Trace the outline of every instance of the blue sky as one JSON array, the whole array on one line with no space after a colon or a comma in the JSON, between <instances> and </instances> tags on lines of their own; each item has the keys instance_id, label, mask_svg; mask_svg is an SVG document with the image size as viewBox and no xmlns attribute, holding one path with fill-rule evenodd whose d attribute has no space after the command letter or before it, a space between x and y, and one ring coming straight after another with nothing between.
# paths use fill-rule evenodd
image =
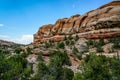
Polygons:
<instances>
[{"instance_id":1,"label":"blue sky","mask_svg":"<svg viewBox=\"0 0 120 80\"><path fill-rule=\"evenodd\" d=\"M113 0L0 0L0 39L12 41L19 43L21 43L25 44L29 43L33 41L33 37L32 35L38 31L39 27L45 24L54 24L57 19L62 18L69 17L76 14L80 14L81 15L89 11L97 8Z\"/></svg>"}]
</instances>

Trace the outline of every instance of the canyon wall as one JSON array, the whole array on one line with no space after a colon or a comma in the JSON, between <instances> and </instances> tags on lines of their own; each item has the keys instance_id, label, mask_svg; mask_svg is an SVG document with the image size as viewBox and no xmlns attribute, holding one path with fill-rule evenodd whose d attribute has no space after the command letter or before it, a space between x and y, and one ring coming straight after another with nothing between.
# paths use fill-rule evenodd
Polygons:
<instances>
[{"instance_id":1,"label":"canyon wall","mask_svg":"<svg viewBox=\"0 0 120 80\"><path fill-rule=\"evenodd\" d=\"M40 28L36 34L34 34L34 44L37 45L41 43L46 42L52 40L50 41L58 42L64 40L65 35L68 36L71 34L73 37L77 35L82 38L96 39L99 38L105 38L120 37L120 1L115 1L111 2L98 8L95 10L93 10L83 15L79 15L79 14L72 16L69 18L65 18L57 20L55 24L52 24L44 25L41 27Z\"/></svg>"}]
</instances>

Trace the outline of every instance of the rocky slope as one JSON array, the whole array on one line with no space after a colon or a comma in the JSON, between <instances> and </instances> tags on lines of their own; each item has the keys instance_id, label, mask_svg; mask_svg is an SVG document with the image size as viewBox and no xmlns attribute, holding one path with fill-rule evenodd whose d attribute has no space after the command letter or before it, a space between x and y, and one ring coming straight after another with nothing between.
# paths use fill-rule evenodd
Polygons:
<instances>
[{"instance_id":1,"label":"rocky slope","mask_svg":"<svg viewBox=\"0 0 120 80\"><path fill-rule=\"evenodd\" d=\"M8 41L0 40L0 50L3 50L7 51L5 50L12 51L16 48L23 45L12 42Z\"/></svg>"},{"instance_id":2,"label":"rocky slope","mask_svg":"<svg viewBox=\"0 0 120 80\"><path fill-rule=\"evenodd\" d=\"M36 34L34 34L34 44L38 44L37 45L41 43L42 42L46 42L50 40L56 42L62 41L63 40L65 35L67 36L71 34L72 34L73 38L76 34L80 37L93 39L102 38L103 38L120 37L120 1L115 1L111 2L98 8L95 10L93 10L83 15L79 15L79 14L72 16L69 18L65 18L57 20L55 24L51 24L45 25L41 27L40 28Z\"/></svg>"},{"instance_id":3,"label":"rocky slope","mask_svg":"<svg viewBox=\"0 0 120 80\"><path fill-rule=\"evenodd\" d=\"M0 46L11 46L16 44L16 43L8 41L0 40Z\"/></svg>"}]
</instances>

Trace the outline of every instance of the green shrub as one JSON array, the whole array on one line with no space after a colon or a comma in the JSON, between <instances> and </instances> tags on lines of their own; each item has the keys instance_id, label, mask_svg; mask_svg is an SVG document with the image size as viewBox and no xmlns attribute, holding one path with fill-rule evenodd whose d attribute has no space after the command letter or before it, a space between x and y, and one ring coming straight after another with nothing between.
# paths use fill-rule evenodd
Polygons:
<instances>
[{"instance_id":1,"label":"green shrub","mask_svg":"<svg viewBox=\"0 0 120 80\"><path fill-rule=\"evenodd\" d=\"M67 38L65 34L64 40L67 40Z\"/></svg>"},{"instance_id":2,"label":"green shrub","mask_svg":"<svg viewBox=\"0 0 120 80\"><path fill-rule=\"evenodd\" d=\"M0 57L0 74L4 73L11 69L11 65L9 63L6 59L1 59Z\"/></svg>"},{"instance_id":3,"label":"green shrub","mask_svg":"<svg viewBox=\"0 0 120 80\"><path fill-rule=\"evenodd\" d=\"M93 42L90 38L90 41L89 39L87 43L86 41L88 48L88 50L90 46L95 47L96 47L98 52L102 52L103 51L102 46L105 45L104 40L102 37L100 40L99 38L99 42L94 42L96 41Z\"/></svg>"},{"instance_id":4,"label":"green shrub","mask_svg":"<svg viewBox=\"0 0 120 80\"><path fill-rule=\"evenodd\" d=\"M80 61L82 58L82 53L78 54L77 53L77 57Z\"/></svg>"},{"instance_id":5,"label":"green shrub","mask_svg":"<svg viewBox=\"0 0 120 80\"><path fill-rule=\"evenodd\" d=\"M48 80L49 75L49 71L48 68L45 63L44 63L40 61L38 65L38 70L37 74L30 80Z\"/></svg>"},{"instance_id":6,"label":"green shrub","mask_svg":"<svg viewBox=\"0 0 120 80\"><path fill-rule=\"evenodd\" d=\"M38 67L38 71L40 75L38 76L43 77L43 75L47 74L48 70L48 67L44 64L46 63L40 62L39 61Z\"/></svg>"},{"instance_id":7,"label":"green shrub","mask_svg":"<svg viewBox=\"0 0 120 80\"><path fill-rule=\"evenodd\" d=\"M20 48L16 48L14 51L14 53L19 54L21 53L22 49Z\"/></svg>"},{"instance_id":8,"label":"green shrub","mask_svg":"<svg viewBox=\"0 0 120 80\"><path fill-rule=\"evenodd\" d=\"M70 40L74 39L73 38L71 34L68 36L69 41Z\"/></svg>"},{"instance_id":9,"label":"green shrub","mask_svg":"<svg viewBox=\"0 0 120 80\"><path fill-rule=\"evenodd\" d=\"M61 43L58 43L58 48L60 48L64 49L65 45L63 42L59 42Z\"/></svg>"},{"instance_id":10,"label":"green shrub","mask_svg":"<svg viewBox=\"0 0 120 80\"><path fill-rule=\"evenodd\" d=\"M94 44L97 49L98 52L103 52L102 46L105 45L104 40L102 37L100 40L99 38L99 42L97 42Z\"/></svg>"},{"instance_id":11,"label":"green shrub","mask_svg":"<svg viewBox=\"0 0 120 80\"><path fill-rule=\"evenodd\" d=\"M28 47L27 50L27 55L30 54L32 54L32 49Z\"/></svg>"},{"instance_id":12,"label":"green shrub","mask_svg":"<svg viewBox=\"0 0 120 80\"><path fill-rule=\"evenodd\" d=\"M103 48L102 47L98 45L97 48L98 53L99 52L103 52Z\"/></svg>"},{"instance_id":13,"label":"green shrub","mask_svg":"<svg viewBox=\"0 0 120 80\"><path fill-rule=\"evenodd\" d=\"M62 78L63 76L62 80L72 80L72 79L74 76L74 72L72 70L65 67L64 67L62 71L63 73Z\"/></svg>"},{"instance_id":14,"label":"green shrub","mask_svg":"<svg viewBox=\"0 0 120 80\"><path fill-rule=\"evenodd\" d=\"M103 38L100 38L98 44L98 45L102 46L105 45L104 40Z\"/></svg>"},{"instance_id":15,"label":"green shrub","mask_svg":"<svg viewBox=\"0 0 120 80\"><path fill-rule=\"evenodd\" d=\"M82 74L78 73L76 73L73 78L72 80L84 80L86 79L83 79Z\"/></svg>"},{"instance_id":16,"label":"green shrub","mask_svg":"<svg viewBox=\"0 0 120 80\"><path fill-rule=\"evenodd\" d=\"M72 39L71 44L72 45L76 44L75 43Z\"/></svg>"},{"instance_id":17,"label":"green shrub","mask_svg":"<svg viewBox=\"0 0 120 80\"><path fill-rule=\"evenodd\" d=\"M87 44L87 46L93 45L95 43L90 39L86 42Z\"/></svg>"},{"instance_id":18,"label":"green shrub","mask_svg":"<svg viewBox=\"0 0 120 80\"><path fill-rule=\"evenodd\" d=\"M25 77L29 77L30 75L33 71L32 72L32 68L33 67L29 66L24 70L23 74Z\"/></svg>"},{"instance_id":19,"label":"green shrub","mask_svg":"<svg viewBox=\"0 0 120 80\"><path fill-rule=\"evenodd\" d=\"M79 36L77 35L76 34L75 41L78 41L79 40Z\"/></svg>"},{"instance_id":20,"label":"green shrub","mask_svg":"<svg viewBox=\"0 0 120 80\"><path fill-rule=\"evenodd\" d=\"M69 45L71 43L69 42L71 41L67 40L65 41L66 45Z\"/></svg>"},{"instance_id":21,"label":"green shrub","mask_svg":"<svg viewBox=\"0 0 120 80\"><path fill-rule=\"evenodd\" d=\"M116 38L110 38L109 41L113 43L114 43L114 48L120 48L120 37Z\"/></svg>"},{"instance_id":22,"label":"green shrub","mask_svg":"<svg viewBox=\"0 0 120 80\"><path fill-rule=\"evenodd\" d=\"M56 67L60 66L65 65L65 64L70 65L70 63L68 55L66 52L57 51L53 51L52 53L51 51L50 64L52 66L56 66Z\"/></svg>"},{"instance_id":23,"label":"green shrub","mask_svg":"<svg viewBox=\"0 0 120 80\"><path fill-rule=\"evenodd\" d=\"M3 76L0 76L3 80L17 80L22 77L22 72L23 74L26 69L27 65L27 60L23 57L21 55L17 55L12 57L11 57L8 59L6 59L7 65L3 65L5 66L3 67L7 69L7 71L3 72L2 75ZM24 74L23 76L25 76ZM8 69L7 68L8 66ZM1 70L0 69L0 71L1 71Z\"/></svg>"},{"instance_id":24,"label":"green shrub","mask_svg":"<svg viewBox=\"0 0 120 80\"><path fill-rule=\"evenodd\" d=\"M50 46L50 45L47 41L45 44L45 48L49 48Z\"/></svg>"},{"instance_id":25,"label":"green shrub","mask_svg":"<svg viewBox=\"0 0 120 80\"><path fill-rule=\"evenodd\" d=\"M73 54L77 54L79 52L77 48L76 49L75 45L72 51Z\"/></svg>"},{"instance_id":26,"label":"green shrub","mask_svg":"<svg viewBox=\"0 0 120 80\"><path fill-rule=\"evenodd\" d=\"M120 73L120 69L119 71L120 67L120 60L119 60L115 58L111 58L101 55L98 56L93 53L89 55L86 55L85 61L83 62L81 62L81 64L79 68L81 72L82 73L78 73L78 75L75 75L73 79L73 80L77 80L79 77L79 80L105 80L103 79L108 80L112 80L110 79L114 80L118 80L120 79L120 75L119 75Z\"/></svg>"},{"instance_id":27,"label":"green shrub","mask_svg":"<svg viewBox=\"0 0 120 80\"><path fill-rule=\"evenodd\" d=\"M73 71L69 70L71 69L63 68L62 66L69 63L69 58L66 52L56 51L51 51L50 56L50 63L47 65L41 61L39 62L38 67L38 72L36 76L35 74L35 77L31 80L67 80L65 79L69 80L72 80L73 75L74 77Z\"/></svg>"},{"instance_id":28,"label":"green shrub","mask_svg":"<svg viewBox=\"0 0 120 80\"><path fill-rule=\"evenodd\" d=\"M37 57L38 61L43 61L42 54L44 53L41 52L39 53L38 54L38 59Z\"/></svg>"}]
</instances>

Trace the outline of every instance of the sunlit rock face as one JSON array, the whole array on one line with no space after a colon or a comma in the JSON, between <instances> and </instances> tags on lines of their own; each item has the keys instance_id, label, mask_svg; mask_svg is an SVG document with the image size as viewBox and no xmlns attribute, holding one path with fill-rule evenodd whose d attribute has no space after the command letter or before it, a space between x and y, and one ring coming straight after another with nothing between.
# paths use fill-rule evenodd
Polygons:
<instances>
[{"instance_id":1,"label":"sunlit rock face","mask_svg":"<svg viewBox=\"0 0 120 80\"><path fill-rule=\"evenodd\" d=\"M101 38L105 38L116 37L120 37L120 1L114 1L112 2L111 2L98 8L95 10L93 10L83 15L79 15L79 14L72 16L69 18L65 18L57 20L55 24L43 25L45 26L40 27L40 28L36 34L34 34L34 44L40 44L42 42L46 42L51 40L57 42L64 40L64 36L67 35L72 34L74 37L76 34L80 36L78 37L87 38L94 38L92 39Z\"/></svg>"}]
</instances>

